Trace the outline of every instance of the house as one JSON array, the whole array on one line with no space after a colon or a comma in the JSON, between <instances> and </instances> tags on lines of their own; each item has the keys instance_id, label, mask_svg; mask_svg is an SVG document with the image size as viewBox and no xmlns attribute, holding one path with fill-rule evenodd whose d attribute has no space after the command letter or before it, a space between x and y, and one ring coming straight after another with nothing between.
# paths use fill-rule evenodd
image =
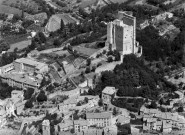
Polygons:
<instances>
[{"instance_id":1,"label":"house","mask_svg":"<svg viewBox=\"0 0 185 135\"><path fill-rule=\"evenodd\" d=\"M117 121L117 123L120 123L122 125L129 123L130 123L130 118L131 120L130 116L120 115L119 114Z\"/></svg>"},{"instance_id":2,"label":"house","mask_svg":"<svg viewBox=\"0 0 185 135\"><path fill-rule=\"evenodd\" d=\"M86 113L86 118L89 123L90 126L96 125L98 127L104 127L112 125L112 113L110 112L102 112L100 113Z\"/></svg>"},{"instance_id":3,"label":"house","mask_svg":"<svg viewBox=\"0 0 185 135\"><path fill-rule=\"evenodd\" d=\"M21 59L17 59L13 62L15 71L18 72L33 72L31 73L35 72L39 73L48 72L49 69L47 64L40 62L27 58L19 58Z\"/></svg>"},{"instance_id":4,"label":"house","mask_svg":"<svg viewBox=\"0 0 185 135\"><path fill-rule=\"evenodd\" d=\"M163 120L162 123L162 132L166 133L170 133L172 130L172 122L167 120Z\"/></svg>"},{"instance_id":5,"label":"house","mask_svg":"<svg viewBox=\"0 0 185 135\"><path fill-rule=\"evenodd\" d=\"M74 120L74 127L75 133L84 131L88 130L88 126L89 124L87 120L80 119L78 120Z\"/></svg>"},{"instance_id":6,"label":"house","mask_svg":"<svg viewBox=\"0 0 185 135\"><path fill-rule=\"evenodd\" d=\"M103 91L102 92L102 97L103 103L107 105L110 104L112 99L115 95L117 90L116 91L115 87L107 87L109 86L105 87Z\"/></svg>"},{"instance_id":7,"label":"house","mask_svg":"<svg viewBox=\"0 0 185 135\"><path fill-rule=\"evenodd\" d=\"M32 88L36 89L34 88L39 88L42 80L35 78L32 76L30 76L26 74L13 73L11 74L2 74L0 77L3 83L7 83L8 85L13 87L15 86L21 88Z\"/></svg>"},{"instance_id":8,"label":"house","mask_svg":"<svg viewBox=\"0 0 185 135\"><path fill-rule=\"evenodd\" d=\"M55 125L54 129L55 128L56 133L63 131L71 131L69 130L73 129L73 121L71 120L65 120L60 123L56 125Z\"/></svg>"},{"instance_id":9,"label":"house","mask_svg":"<svg viewBox=\"0 0 185 135\"><path fill-rule=\"evenodd\" d=\"M148 131L156 129L156 123L157 119L155 118L154 118L150 117L152 118L143 119L143 129L144 131Z\"/></svg>"},{"instance_id":10,"label":"house","mask_svg":"<svg viewBox=\"0 0 185 135\"><path fill-rule=\"evenodd\" d=\"M4 66L0 67L0 74L5 74L9 73L14 69L14 65L11 63L12 64L8 64Z\"/></svg>"},{"instance_id":11,"label":"house","mask_svg":"<svg viewBox=\"0 0 185 135\"><path fill-rule=\"evenodd\" d=\"M15 103L15 110L17 115L19 115L23 112L26 101L25 99L24 101Z\"/></svg>"}]
</instances>

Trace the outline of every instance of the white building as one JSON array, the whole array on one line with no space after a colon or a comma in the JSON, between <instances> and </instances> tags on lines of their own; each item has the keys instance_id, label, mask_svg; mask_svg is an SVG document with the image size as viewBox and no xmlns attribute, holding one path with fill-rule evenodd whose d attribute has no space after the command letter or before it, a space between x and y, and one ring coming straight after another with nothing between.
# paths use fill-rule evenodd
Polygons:
<instances>
[{"instance_id":1,"label":"white building","mask_svg":"<svg viewBox=\"0 0 185 135\"><path fill-rule=\"evenodd\" d=\"M102 112L98 113L86 113L86 118L89 123L90 127L92 125L96 125L98 127L104 127L112 125L112 113L110 112Z\"/></svg>"}]
</instances>

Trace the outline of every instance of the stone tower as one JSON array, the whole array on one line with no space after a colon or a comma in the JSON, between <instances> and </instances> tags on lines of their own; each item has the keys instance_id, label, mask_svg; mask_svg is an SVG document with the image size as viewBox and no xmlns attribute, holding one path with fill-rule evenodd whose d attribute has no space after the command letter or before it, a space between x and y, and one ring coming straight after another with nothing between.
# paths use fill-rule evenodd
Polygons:
<instances>
[{"instance_id":1,"label":"stone tower","mask_svg":"<svg viewBox=\"0 0 185 135\"><path fill-rule=\"evenodd\" d=\"M50 135L50 124L49 120L44 120L42 123L42 128L43 134L41 135Z\"/></svg>"},{"instance_id":2,"label":"stone tower","mask_svg":"<svg viewBox=\"0 0 185 135\"><path fill-rule=\"evenodd\" d=\"M136 41L136 18L132 16L132 13L130 12L123 12L119 11L118 14L118 18L112 22L109 22L107 25L107 37L106 46L110 45L111 43L112 47L112 50L116 50L120 52L121 56L121 59L123 59L124 55L130 54L134 54L138 56L141 56L142 54L142 48L143 47L139 46L139 42Z\"/></svg>"}]
</instances>

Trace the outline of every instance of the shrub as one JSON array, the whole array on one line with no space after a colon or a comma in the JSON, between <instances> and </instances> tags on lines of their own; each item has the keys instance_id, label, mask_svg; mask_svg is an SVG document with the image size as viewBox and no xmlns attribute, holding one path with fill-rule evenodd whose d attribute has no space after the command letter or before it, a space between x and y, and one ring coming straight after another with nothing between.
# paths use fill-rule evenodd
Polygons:
<instances>
[{"instance_id":1,"label":"shrub","mask_svg":"<svg viewBox=\"0 0 185 135\"><path fill-rule=\"evenodd\" d=\"M85 71L86 75L87 74L91 72L90 67L87 67Z\"/></svg>"}]
</instances>

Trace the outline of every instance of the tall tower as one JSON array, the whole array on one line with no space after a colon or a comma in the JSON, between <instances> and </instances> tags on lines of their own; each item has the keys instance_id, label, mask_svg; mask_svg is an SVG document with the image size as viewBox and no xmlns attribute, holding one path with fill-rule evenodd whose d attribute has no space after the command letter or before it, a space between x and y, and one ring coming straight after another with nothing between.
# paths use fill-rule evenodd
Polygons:
<instances>
[{"instance_id":1,"label":"tall tower","mask_svg":"<svg viewBox=\"0 0 185 135\"><path fill-rule=\"evenodd\" d=\"M106 45L107 45L111 44L112 46L113 51L114 49L120 52L122 57L127 54L131 54L132 53L137 55L140 56L139 53L141 53L137 50L141 50L142 48L140 47L138 42L136 42L136 18L132 16L132 12L126 12L128 11L123 12L119 11L118 14L118 19L117 19L112 22L108 23L107 28L107 38ZM142 51L140 52L142 53Z\"/></svg>"},{"instance_id":2,"label":"tall tower","mask_svg":"<svg viewBox=\"0 0 185 135\"><path fill-rule=\"evenodd\" d=\"M43 134L41 135L50 135L50 124L49 120L44 120L42 123L42 128Z\"/></svg>"}]
</instances>

